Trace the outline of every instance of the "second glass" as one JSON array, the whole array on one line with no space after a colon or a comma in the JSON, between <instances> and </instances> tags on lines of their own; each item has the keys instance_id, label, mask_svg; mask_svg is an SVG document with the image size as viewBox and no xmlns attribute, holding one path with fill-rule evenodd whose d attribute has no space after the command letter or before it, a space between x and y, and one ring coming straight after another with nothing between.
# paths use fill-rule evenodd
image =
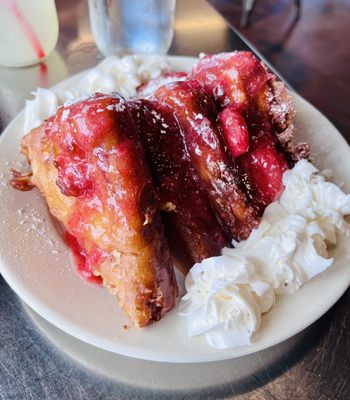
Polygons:
<instances>
[{"instance_id":1,"label":"second glass","mask_svg":"<svg viewBox=\"0 0 350 400\"><path fill-rule=\"evenodd\" d=\"M175 0L89 0L89 6L90 20L92 32L98 48L106 56L114 54L149 53L147 54L165 54L168 50L171 44L173 37L173 32L175 5Z\"/></svg>"}]
</instances>

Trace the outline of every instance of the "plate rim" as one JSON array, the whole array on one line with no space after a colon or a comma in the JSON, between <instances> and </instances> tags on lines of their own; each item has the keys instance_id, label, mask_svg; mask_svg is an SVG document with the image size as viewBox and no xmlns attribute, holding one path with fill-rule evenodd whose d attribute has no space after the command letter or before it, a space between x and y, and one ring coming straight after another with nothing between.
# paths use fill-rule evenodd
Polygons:
<instances>
[{"instance_id":1,"label":"plate rim","mask_svg":"<svg viewBox=\"0 0 350 400\"><path fill-rule=\"evenodd\" d=\"M25 285L15 274L11 274L0 253L0 272L4 279L15 293L29 306L37 313L53 325L72 336L89 344L107 351L129 357L152 361L176 363L191 363L214 362L236 358L259 352L287 340L305 329L316 321L323 315L340 299L347 289L350 283L350 279L345 283L341 289L334 293L330 302L302 324L295 329L290 329L288 334L284 335L282 339L278 338L280 334L271 335L260 344L255 342L248 346L222 350L216 349L209 353L184 353L162 352L156 353L152 350L144 350L142 353L139 348L119 343L114 350L108 345L109 341L80 329L77 322L75 324L61 316L60 313L48 307L40 301L26 289ZM311 107L313 113L325 120L331 125L333 130L332 135L336 135L338 140L342 141L349 151L350 148L345 139L333 124L318 110L311 104L301 96L295 92L291 92L296 98ZM56 92L76 81L93 68L91 68L75 74L54 85L50 89ZM24 109L22 109L5 128L0 137L0 146L5 139L11 132L11 128L17 124L24 114ZM180 62L184 60L188 64L196 61L198 57L180 56L166 56L167 60L175 62ZM134 350L130 354L130 349Z\"/></svg>"}]
</instances>

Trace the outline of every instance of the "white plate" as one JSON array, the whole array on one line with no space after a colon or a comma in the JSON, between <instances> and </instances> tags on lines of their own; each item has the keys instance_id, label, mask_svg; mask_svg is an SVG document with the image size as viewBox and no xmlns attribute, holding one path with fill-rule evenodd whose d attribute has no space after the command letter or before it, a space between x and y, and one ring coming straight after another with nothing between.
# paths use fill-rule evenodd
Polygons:
<instances>
[{"instance_id":1,"label":"white plate","mask_svg":"<svg viewBox=\"0 0 350 400\"><path fill-rule=\"evenodd\" d=\"M218 350L210 347L204 338L187 338L185 327L185 319L178 316L176 308L157 324L140 330L133 328L125 329L122 325L129 325L127 318L119 308L114 298L104 289L91 286L82 280L72 265L67 248L60 236L43 200L37 190L26 192L16 191L4 183L11 167L20 168L19 164L25 164L19 153L19 142L22 135L23 111L5 130L0 140L0 218L0 270L7 282L22 299L39 314L53 324L73 336L93 345L115 353L148 360L171 362L200 362L224 360L249 354L277 344L296 334L311 324L326 312L340 297L350 284L349 251L349 239L343 238L334 252L335 262L333 267L307 284L296 295L279 297L274 308L263 318L261 328L251 346L227 350ZM297 130L296 136L310 142L314 163L321 168L331 168L334 172L335 180L346 192L350 192L350 153L348 145L331 123L311 105L297 95L293 95L297 114L295 123ZM187 70L195 59L181 57L168 57L174 69ZM55 90L67 89L78 81L76 75L56 86Z\"/></svg>"}]
</instances>

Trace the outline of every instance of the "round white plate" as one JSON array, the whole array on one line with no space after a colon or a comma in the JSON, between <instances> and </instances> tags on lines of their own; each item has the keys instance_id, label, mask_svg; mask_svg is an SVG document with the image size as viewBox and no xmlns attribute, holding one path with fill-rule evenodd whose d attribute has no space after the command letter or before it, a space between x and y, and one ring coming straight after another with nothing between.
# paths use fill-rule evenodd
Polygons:
<instances>
[{"instance_id":1,"label":"round white plate","mask_svg":"<svg viewBox=\"0 0 350 400\"><path fill-rule=\"evenodd\" d=\"M123 355L149 360L169 362L202 362L224 360L249 354L277 344L298 333L323 315L340 297L350 284L350 271L349 264L350 252L349 239L342 238L334 252L335 262L333 267L310 282L294 295L279 297L274 308L263 317L261 329L256 335L252 345L235 349L219 350L210 347L204 338L198 337L190 339L186 336L185 319L179 316L176 308L155 325L142 329L130 327L125 329L124 325L129 325L127 318L119 308L115 299L104 289L89 285L77 274L71 262L67 246L63 242L40 194L36 189L30 192L14 191L7 183L10 168L20 169L27 163L19 153L19 144L23 131L23 111L13 121L2 134L0 141L0 272L15 292L40 315L56 326L75 337L100 348ZM309 142L314 163L321 169L327 168L334 170L334 181L342 185L343 191L350 192L350 153L348 145L331 123L311 105L297 95L293 94L297 114L296 121L296 136ZM182 57L168 57L173 69L188 70L195 59ZM79 80L79 75L60 83L53 90L67 89Z\"/></svg>"}]
</instances>

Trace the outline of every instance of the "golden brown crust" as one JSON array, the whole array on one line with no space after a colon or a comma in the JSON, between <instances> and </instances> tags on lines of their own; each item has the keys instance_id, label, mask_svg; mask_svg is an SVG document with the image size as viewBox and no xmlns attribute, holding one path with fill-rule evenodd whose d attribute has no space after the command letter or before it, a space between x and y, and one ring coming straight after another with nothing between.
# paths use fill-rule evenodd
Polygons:
<instances>
[{"instance_id":1,"label":"golden brown crust","mask_svg":"<svg viewBox=\"0 0 350 400\"><path fill-rule=\"evenodd\" d=\"M127 108L127 104L118 96L99 96L68 107L60 107L55 116L25 136L22 141L22 148L32 167L33 175L31 182L41 190L53 215L63 223L70 234L76 238L79 245L86 253L88 263L92 266L94 274L102 277L104 285L117 297L121 306L135 325L141 327L158 320L174 306L178 290L175 276L166 241L150 174L144 159L143 150Z\"/></svg>"}]
</instances>

